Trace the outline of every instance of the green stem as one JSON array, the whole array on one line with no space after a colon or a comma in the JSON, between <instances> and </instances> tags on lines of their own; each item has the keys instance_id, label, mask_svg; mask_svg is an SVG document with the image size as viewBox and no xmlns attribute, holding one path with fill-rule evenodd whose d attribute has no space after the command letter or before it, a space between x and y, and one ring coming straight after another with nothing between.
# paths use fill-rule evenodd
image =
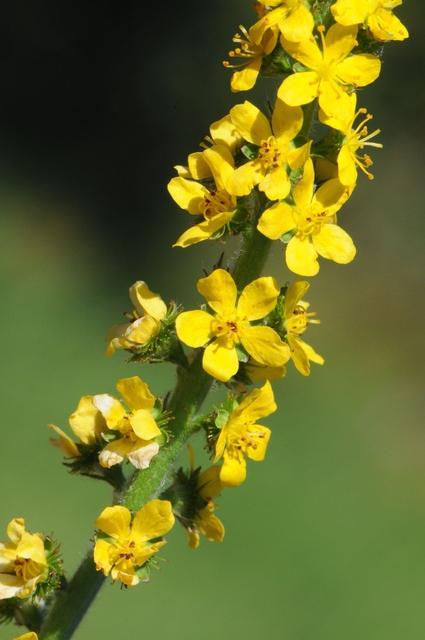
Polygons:
<instances>
[{"instance_id":1,"label":"green stem","mask_svg":"<svg viewBox=\"0 0 425 640\"><path fill-rule=\"evenodd\" d=\"M178 369L178 381L167 408L173 413L173 439L161 449L158 455L153 459L149 468L135 475L128 489L121 497L120 502L132 510L138 510L150 500L160 495L167 485L167 480L182 449L189 438L198 428L195 418L211 387L213 379L202 370L202 351L198 351L189 367ZM69 640L72 636L105 581L104 576L95 570L93 562L93 550L91 549L72 578L66 590L59 593L50 612L43 625L39 636L40 640ZM256 224L260 210L260 199L256 198L252 208L252 222L246 230L237 256L233 263L232 272L239 289L243 287L249 282L260 275L272 243L257 231Z\"/></svg>"}]
</instances>

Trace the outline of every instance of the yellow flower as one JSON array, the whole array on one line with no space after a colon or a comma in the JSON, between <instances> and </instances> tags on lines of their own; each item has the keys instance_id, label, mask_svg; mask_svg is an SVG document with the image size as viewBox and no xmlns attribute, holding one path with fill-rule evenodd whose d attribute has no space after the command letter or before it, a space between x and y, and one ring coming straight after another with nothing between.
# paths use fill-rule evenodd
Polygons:
<instances>
[{"instance_id":1,"label":"yellow flower","mask_svg":"<svg viewBox=\"0 0 425 640\"><path fill-rule=\"evenodd\" d=\"M236 69L232 76L231 83L231 88L233 92L245 91L253 88L257 80L262 64L263 58L268 55L275 49L278 38L278 29L274 27L264 29L260 37L257 36L255 42L252 36L253 27L250 28L249 32L241 25L239 26L241 33L237 33L233 38L233 42L238 46L234 50L229 52L229 58L239 58L243 61L235 65L225 60L223 63L226 68L232 69Z\"/></svg>"},{"instance_id":2,"label":"yellow flower","mask_svg":"<svg viewBox=\"0 0 425 640\"><path fill-rule=\"evenodd\" d=\"M24 634L19 636L20 637L15 638L15 640L38 640L38 637L36 633L34 632L28 632Z\"/></svg>"},{"instance_id":3,"label":"yellow flower","mask_svg":"<svg viewBox=\"0 0 425 640\"><path fill-rule=\"evenodd\" d=\"M375 38L380 41L401 41L409 37L408 31L399 19L392 13L392 9L402 4L402 0L357 0L354 2L351 0L337 0L331 8L332 13L336 21L345 26L358 25L362 25L369 29Z\"/></svg>"},{"instance_id":4,"label":"yellow flower","mask_svg":"<svg viewBox=\"0 0 425 640\"><path fill-rule=\"evenodd\" d=\"M94 560L97 570L103 572L105 576L111 575L112 579L121 581L125 586L136 586L140 580L138 571L167 541L157 540L170 531L174 525L174 518L170 501L152 500L137 512L133 519L129 510L123 506L106 507L96 521L96 528L106 536L98 536L95 544L94 555Z\"/></svg>"},{"instance_id":5,"label":"yellow flower","mask_svg":"<svg viewBox=\"0 0 425 640\"><path fill-rule=\"evenodd\" d=\"M277 26L285 38L290 41L297 42L303 41L311 37L314 26L314 19L308 8L308 3L303 0L259 0L265 6L274 8L265 14L251 29L252 39L257 43L261 40L265 31L273 27Z\"/></svg>"},{"instance_id":6,"label":"yellow flower","mask_svg":"<svg viewBox=\"0 0 425 640\"><path fill-rule=\"evenodd\" d=\"M137 376L119 380L116 386L131 410L127 412L121 402L108 394L102 394L91 396L85 396L81 399L77 408L70 417L69 421L71 429L84 445L94 445L115 431L118 437L110 442L99 452L99 462L105 469L121 463L126 457L135 468L142 469L149 467L150 461L159 452L159 445L156 439L162 434L152 413L155 403L155 398L150 391L148 386ZM52 443L61 449L66 456L75 458L81 455L77 445L71 438L58 427L54 425L49 425L60 437Z\"/></svg>"},{"instance_id":7,"label":"yellow flower","mask_svg":"<svg viewBox=\"0 0 425 640\"><path fill-rule=\"evenodd\" d=\"M314 38L300 43L295 44L287 40L283 40L282 44L292 57L302 64L306 69L291 75L284 80L278 92L278 97L289 105L295 106L307 104L318 97L320 107L329 115L343 114L346 107L347 92L351 91L352 87L363 87L373 82L379 75L381 67L380 61L376 56L369 54L361 54L349 55L356 44L357 27L345 27L335 23L328 31L324 37L324 27L319 27L322 44L321 50Z\"/></svg>"},{"instance_id":8,"label":"yellow flower","mask_svg":"<svg viewBox=\"0 0 425 640\"><path fill-rule=\"evenodd\" d=\"M47 561L43 537L39 534L32 534L26 531L24 518L14 518L8 525L7 530L8 542L0 543L0 600L12 598L24 599L32 595L38 583L47 577Z\"/></svg>"},{"instance_id":9,"label":"yellow flower","mask_svg":"<svg viewBox=\"0 0 425 640\"><path fill-rule=\"evenodd\" d=\"M103 417L108 428L119 433L121 437L109 443L99 454L99 461L102 466L108 468L120 463L126 458L136 469L145 469L149 467L151 459L159 452L159 445L156 441L161 432L152 413L155 403L155 398L150 391L148 385L137 376L119 380L116 386L122 396L131 410L127 412L119 400L107 394L95 395L93 399L93 404Z\"/></svg>"},{"instance_id":10,"label":"yellow flower","mask_svg":"<svg viewBox=\"0 0 425 640\"><path fill-rule=\"evenodd\" d=\"M224 538L225 532L224 526L219 518L214 514L215 506L213 499L222 491L222 485L220 479L220 467L212 466L199 475L198 488L199 495L205 502L205 506L195 513L193 520L187 528L188 540L189 545L193 550L199 547L201 535L205 536L209 541L222 542Z\"/></svg>"},{"instance_id":11,"label":"yellow flower","mask_svg":"<svg viewBox=\"0 0 425 640\"><path fill-rule=\"evenodd\" d=\"M158 334L161 326L161 322L165 319L167 312L167 307L159 295L151 291L145 282L139 281L131 286L129 290L130 299L134 307L132 322L114 326L111 330L107 338L107 354L111 355L118 349L130 349L134 347L146 345L150 340Z\"/></svg>"},{"instance_id":12,"label":"yellow flower","mask_svg":"<svg viewBox=\"0 0 425 640\"><path fill-rule=\"evenodd\" d=\"M371 141L381 132L379 128L369 134L367 123L374 117L368 113L366 108L361 108L356 111L357 99L356 94L352 94L347 101L346 112L338 117L329 117L323 112L320 113L320 118L323 123L331 127L340 131L344 135L341 148L339 152L337 161L338 167L338 176L340 181L343 185L350 186L356 183L357 177L357 166L366 174L369 179L373 179L373 175L368 169L373 165L373 161L368 154L360 155L358 152L363 150L365 147L382 148L382 144ZM354 123L358 116L362 116L361 122L355 126Z\"/></svg>"},{"instance_id":13,"label":"yellow flower","mask_svg":"<svg viewBox=\"0 0 425 640\"><path fill-rule=\"evenodd\" d=\"M228 147L223 144L217 144L196 155L189 156L189 166L188 175L192 178L192 173L199 177L195 180L181 175L172 179L168 185L168 191L178 206L194 216L201 216L205 219L192 227L178 238L174 246L185 247L207 240L228 224L234 215L237 207L236 198L225 189L228 176L234 172L234 162L232 154ZM198 181L211 176L214 178L215 186L209 189ZM229 132L222 122L221 131Z\"/></svg>"},{"instance_id":14,"label":"yellow flower","mask_svg":"<svg viewBox=\"0 0 425 640\"><path fill-rule=\"evenodd\" d=\"M177 335L182 342L191 347L197 348L206 346L203 358L203 367L205 371L222 382L226 382L236 374L239 368L237 345L241 344L251 357L261 364L274 367L283 365L289 358L289 351L278 335L272 328L265 326L252 326L251 322L259 320L268 315L275 307L279 293L279 288L273 277L258 278L245 287L237 302L238 294L236 285L230 274L222 269L217 269L207 277L199 280L197 286L199 293L204 296L215 315L202 310L183 312L177 317L176 324Z\"/></svg>"},{"instance_id":15,"label":"yellow flower","mask_svg":"<svg viewBox=\"0 0 425 640\"><path fill-rule=\"evenodd\" d=\"M323 365L324 361L323 357L316 353L314 349L300 338L305 332L309 324L320 324L319 320L315 319L316 313L309 312L309 303L303 301L302 298L308 290L310 286L308 282L303 281L299 281L290 285L286 291L284 303L284 310L283 327L286 332L286 338L291 350L291 357L297 370L303 375L308 376L310 373L310 361L318 364Z\"/></svg>"},{"instance_id":16,"label":"yellow flower","mask_svg":"<svg viewBox=\"0 0 425 640\"><path fill-rule=\"evenodd\" d=\"M295 148L293 141L300 131L303 123L303 114L301 108L288 106L278 99L273 112L271 125L267 118L258 108L248 101L233 107L229 113L233 124L243 139L257 148L257 157L247 162L230 173L227 182L228 191L237 196L244 196L249 194L255 185L271 200L283 199L289 194L291 186L288 169L297 169L302 167L308 157L310 149L310 143L306 144L299 148Z\"/></svg>"},{"instance_id":17,"label":"yellow flower","mask_svg":"<svg viewBox=\"0 0 425 640\"><path fill-rule=\"evenodd\" d=\"M257 420L273 413L277 409L270 381L263 386L250 392L229 417L228 421L222 428L216 444L215 463L223 457L223 463L220 473L220 479L224 486L239 486L246 478L246 463L245 456L255 461L263 461L271 433L270 429L257 424Z\"/></svg>"},{"instance_id":18,"label":"yellow flower","mask_svg":"<svg viewBox=\"0 0 425 640\"><path fill-rule=\"evenodd\" d=\"M347 200L351 192L336 179L328 180L314 192L314 168L310 158L305 165L303 177L293 190L294 205L283 202L277 203L264 212L259 221L258 230L270 239L278 239L288 233L293 234L286 247L286 264L292 272L305 276L315 276L319 271L318 255L340 264L347 264L355 258L356 250L352 240L348 234L336 224L335 214Z\"/></svg>"}]
</instances>

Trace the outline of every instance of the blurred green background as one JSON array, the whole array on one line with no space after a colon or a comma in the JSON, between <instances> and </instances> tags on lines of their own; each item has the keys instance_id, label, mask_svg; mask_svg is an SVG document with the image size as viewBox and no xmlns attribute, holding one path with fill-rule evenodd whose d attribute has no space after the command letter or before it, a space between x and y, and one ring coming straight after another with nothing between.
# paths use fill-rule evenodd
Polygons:
<instances>
[{"instance_id":1,"label":"blurred green background","mask_svg":"<svg viewBox=\"0 0 425 640\"><path fill-rule=\"evenodd\" d=\"M175 165L197 146L209 124L246 96L230 95L227 75L220 65L237 24L253 20L249 0L162 4L133 2L98 7L76 2L18 1L3 8L1 24L0 183L1 374L1 531L12 516L24 515L33 530L53 531L62 544L69 573L84 555L97 513L110 501L107 487L66 474L57 451L48 445L47 422L63 425L82 394L113 391L116 378L141 373L159 395L173 384L172 368L128 365L121 354L110 360L104 356L104 334L128 307L127 288L135 279L147 279L153 289L189 305L197 300L194 283L204 267L212 266L220 247L201 246L182 252L169 247L189 221L169 200L165 187ZM306 380L293 371L275 388L281 409L268 423L274 431L266 463L250 466L247 484L222 496L219 514L228 529L224 545L204 543L196 553L187 549L184 532L176 527L162 556L166 559L150 583L126 592L108 583L76 634L75 639L147 637L191 640L242 637L247 640L260 637L314 640L422 640L425 636L425 468L423 294L425 261L423 188L424 110L424 5L408 1L399 11L412 33L409 42L387 46L381 80L361 94L383 131L384 150L376 153L375 182L362 180L343 216L343 224L359 246L358 259L348 267L325 263L309 294L323 324L309 330L308 339L328 361ZM277 246L267 270L285 281L281 252ZM272 93L267 82L255 92L263 104ZM13 629L6 628L0 637L13 638Z\"/></svg>"}]
</instances>

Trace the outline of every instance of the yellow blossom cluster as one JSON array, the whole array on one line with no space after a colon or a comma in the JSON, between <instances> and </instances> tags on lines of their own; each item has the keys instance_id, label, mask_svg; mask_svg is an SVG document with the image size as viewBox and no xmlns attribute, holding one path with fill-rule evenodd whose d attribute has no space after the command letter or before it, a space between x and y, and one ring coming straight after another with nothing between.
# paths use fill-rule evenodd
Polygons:
<instances>
[{"instance_id":1,"label":"yellow blossom cluster","mask_svg":"<svg viewBox=\"0 0 425 640\"><path fill-rule=\"evenodd\" d=\"M102 574L130 588L149 578L149 569L176 520L184 526L190 548L197 549L202 535L209 541L222 542L226 530L216 514L216 499L225 488L240 486L247 478L247 460L264 461L272 431L261 422L277 410L272 381L283 377L290 362L302 376L309 376L312 362L321 366L325 361L303 337L309 325L320 323L305 298L311 284L303 278L317 276L322 258L343 265L354 260L357 250L349 234L339 224L340 211L354 193L360 173L371 179L372 160L365 149L383 147L375 139L380 129L369 132L370 113L358 103L357 90L373 83L381 72L382 44L406 39L409 33L392 11L402 0L259 0L255 5L258 20L248 28L241 26L225 66L232 71L231 88L234 93L251 90L260 78L274 77L279 79L275 99L262 111L249 99L234 105L224 116L213 123L200 149L188 155L186 165L176 165L177 175L169 181L168 190L175 203L192 217L194 224L183 232L173 245L182 249L204 241L221 241L240 234L242 249L234 264L224 259L197 281L197 290L203 300L197 309L185 310L172 301L168 304L143 281L136 281L128 290L133 309L126 314L126 322L113 326L107 337L107 354L122 350L130 354L132 363L167 361L178 366L175 392L158 399L138 375L120 379L116 385L120 399L109 393L83 395L68 419L73 438L56 425L49 425L55 434L52 443L62 450L69 471L109 482L114 488L114 502L97 517L93 554L88 560ZM0 619L22 619L19 601L30 600L47 622L40 630L49 629L45 598L63 586L60 562L49 538L26 531L24 519L14 518L7 527L8 540L0 545ZM204 432L211 463L204 469L195 466L191 447L189 470L172 468L188 438L200 430ZM280 243L289 275L260 275L272 241ZM199 414L202 403L213 381L224 386L227 396L206 415ZM83 614L96 589L79 584L70 597L81 600ZM28 623L29 631L15 640L37 640L39 628ZM52 629L56 629L65 595L52 610ZM2 601L10 601L14 606L2 610Z\"/></svg>"}]
</instances>

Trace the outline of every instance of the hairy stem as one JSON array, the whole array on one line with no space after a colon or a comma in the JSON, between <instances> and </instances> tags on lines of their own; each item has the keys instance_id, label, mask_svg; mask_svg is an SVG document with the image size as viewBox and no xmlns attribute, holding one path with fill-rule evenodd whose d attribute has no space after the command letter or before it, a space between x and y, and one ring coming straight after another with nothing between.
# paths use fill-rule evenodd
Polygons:
<instances>
[{"instance_id":1,"label":"hairy stem","mask_svg":"<svg viewBox=\"0 0 425 640\"><path fill-rule=\"evenodd\" d=\"M195 418L211 387L213 379L202 370L202 359L203 351L198 351L188 369L178 368L178 381L167 408L173 413L173 438L167 445L163 446L158 455L153 459L149 468L136 474L133 478L128 489L119 497L119 501L132 510L139 509L150 500L158 496L166 487L168 478L173 470L174 464L188 439L197 429ZM69 640L77 628L103 584L105 580L104 576L95 570L92 548L70 581L67 589L59 593L50 612L43 625L39 636L41 640ZM252 205L251 216L252 223L247 227L237 256L232 267L232 273L239 288L243 288L247 283L260 275L272 243L257 231L256 224L261 208L260 198L256 198Z\"/></svg>"}]
</instances>

